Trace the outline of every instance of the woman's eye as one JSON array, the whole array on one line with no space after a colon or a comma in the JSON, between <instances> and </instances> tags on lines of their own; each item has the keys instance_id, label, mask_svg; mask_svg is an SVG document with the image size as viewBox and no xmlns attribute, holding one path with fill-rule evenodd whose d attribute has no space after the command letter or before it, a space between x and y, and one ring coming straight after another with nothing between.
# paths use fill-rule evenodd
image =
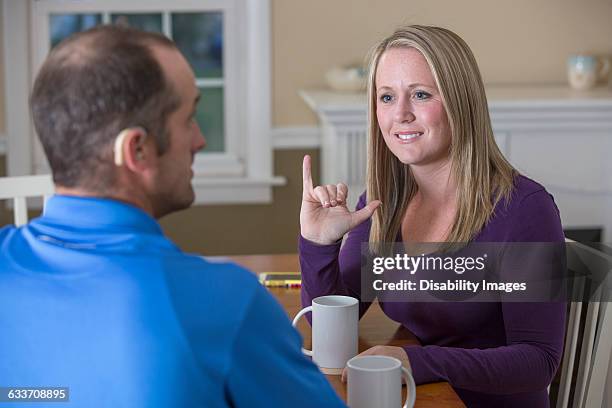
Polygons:
<instances>
[{"instance_id":1,"label":"woman's eye","mask_svg":"<svg viewBox=\"0 0 612 408\"><path fill-rule=\"evenodd\" d=\"M383 103L387 103L391 101L392 99L393 98L389 95L385 94L380 97L380 99Z\"/></svg>"},{"instance_id":2,"label":"woman's eye","mask_svg":"<svg viewBox=\"0 0 612 408\"><path fill-rule=\"evenodd\" d=\"M431 96L429 93L422 91L416 91L414 95L416 99L423 100L423 99L427 99Z\"/></svg>"}]
</instances>

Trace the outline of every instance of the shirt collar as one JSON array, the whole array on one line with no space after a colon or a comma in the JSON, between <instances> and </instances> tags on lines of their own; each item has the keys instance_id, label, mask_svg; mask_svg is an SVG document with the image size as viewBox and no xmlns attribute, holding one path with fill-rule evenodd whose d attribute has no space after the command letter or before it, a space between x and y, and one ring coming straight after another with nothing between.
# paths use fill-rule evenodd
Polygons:
<instances>
[{"instance_id":1,"label":"shirt collar","mask_svg":"<svg viewBox=\"0 0 612 408\"><path fill-rule=\"evenodd\" d=\"M99 227L111 227L131 230L145 233L163 235L163 231L156 220L140 208L117 200L105 198L61 195L54 195L47 201L41 220L59 224Z\"/></svg>"}]
</instances>

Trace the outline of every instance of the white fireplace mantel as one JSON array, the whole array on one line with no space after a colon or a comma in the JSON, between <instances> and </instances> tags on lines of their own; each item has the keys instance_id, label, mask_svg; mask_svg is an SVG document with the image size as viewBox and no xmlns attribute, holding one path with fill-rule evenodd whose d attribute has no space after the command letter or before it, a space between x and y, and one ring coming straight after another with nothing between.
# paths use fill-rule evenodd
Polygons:
<instances>
[{"instance_id":1,"label":"white fireplace mantel","mask_svg":"<svg viewBox=\"0 0 612 408\"><path fill-rule=\"evenodd\" d=\"M507 158L519 171L543 184L554 197L560 209L564 228L604 228L604 241L612 241L612 88L601 88L586 92L574 91L565 86L489 86L487 90L491 119L497 142ZM342 93L320 90L300 91L303 99L318 116L321 128L322 183L334 183L342 181L349 185L353 205L365 186L366 140L367 113L365 93Z\"/></svg>"}]
</instances>

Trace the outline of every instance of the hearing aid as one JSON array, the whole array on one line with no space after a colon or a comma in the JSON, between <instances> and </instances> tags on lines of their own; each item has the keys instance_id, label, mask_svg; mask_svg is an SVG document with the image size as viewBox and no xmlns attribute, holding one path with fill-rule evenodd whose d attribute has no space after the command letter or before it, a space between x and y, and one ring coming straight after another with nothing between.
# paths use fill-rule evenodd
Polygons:
<instances>
[{"instance_id":1,"label":"hearing aid","mask_svg":"<svg viewBox=\"0 0 612 408\"><path fill-rule=\"evenodd\" d=\"M121 166L124 164L123 149L123 145L126 138L129 133L133 131L138 130L143 134L143 141L147 135L146 130L140 126L136 126L127 128L121 131L116 138L114 144L114 162L116 166ZM136 160L142 160L144 156L142 152L138 151L136 154ZM142 144L142 141L139 143Z\"/></svg>"}]
</instances>

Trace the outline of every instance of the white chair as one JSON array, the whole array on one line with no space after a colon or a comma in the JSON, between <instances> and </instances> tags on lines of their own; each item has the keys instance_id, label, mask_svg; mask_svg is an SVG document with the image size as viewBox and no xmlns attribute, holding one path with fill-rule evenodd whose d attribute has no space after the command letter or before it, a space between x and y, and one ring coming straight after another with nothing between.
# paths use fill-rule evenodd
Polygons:
<instances>
[{"instance_id":1,"label":"white chair","mask_svg":"<svg viewBox=\"0 0 612 408\"><path fill-rule=\"evenodd\" d=\"M592 303L597 306L597 311L593 313L597 322L593 340L589 345L592 349L592 357L589 371L584 374L584 384L580 390L584 389L580 395L583 403L581 408L587 408L594 407L601 408L602 406L606 386L612 386L606 383L609 369L610 357L612 350L612 302L603 302Z\"/></svg>"},{"instance_id":2,"label":"white chair","mask_svg":"<svg viewBox=\"0 0 612 408\"><path fill-rule=\"evenodd\" d=\"M33 176L26 176L8 177L0 178L0 200L13 199L14 222L16 226L24 225L28 222L27 203L26 199L29 197L44 197L44 204L50 196L54 194L54 186L51 175L37 175Z\"/></svg>"},{"instance_id":3,"label":"white chair","mask_svg":"<svg viewBox=\"0 0 612 408\"><path fill-rule=\"evenodd\" d=\"M588 302L575 301L570 303L561 374L556 408L601 408L612 349L612 303L604 301L611 298L610 279L606 278ZM571 246L571 252L568 247L568 268L576 271L587 268L590 273L602 274L607 277L612 273L612 255L589 246L568 240ZM581 294L588 289L587 281L583 280L574 289L576 293Z\"/></svg>"},{"instance_id":4,"label":"white chair","mask_svg":"<svg viewBox=\"0 0 612 408\"><path fill-rule=\"evenodd\" d=\"M556 404L556 408L569 408L570 392L572 388L572 380L574 376L574 368L578 346L580 324L582 311L582 302L571 302L568 310L566 331L564 345L564 350L561 365L561 372ZM584 292L584 284L574 289L579 292ZM566 243L575 243L575 241L566 238Z\"/></svg>"}]
</instances>

